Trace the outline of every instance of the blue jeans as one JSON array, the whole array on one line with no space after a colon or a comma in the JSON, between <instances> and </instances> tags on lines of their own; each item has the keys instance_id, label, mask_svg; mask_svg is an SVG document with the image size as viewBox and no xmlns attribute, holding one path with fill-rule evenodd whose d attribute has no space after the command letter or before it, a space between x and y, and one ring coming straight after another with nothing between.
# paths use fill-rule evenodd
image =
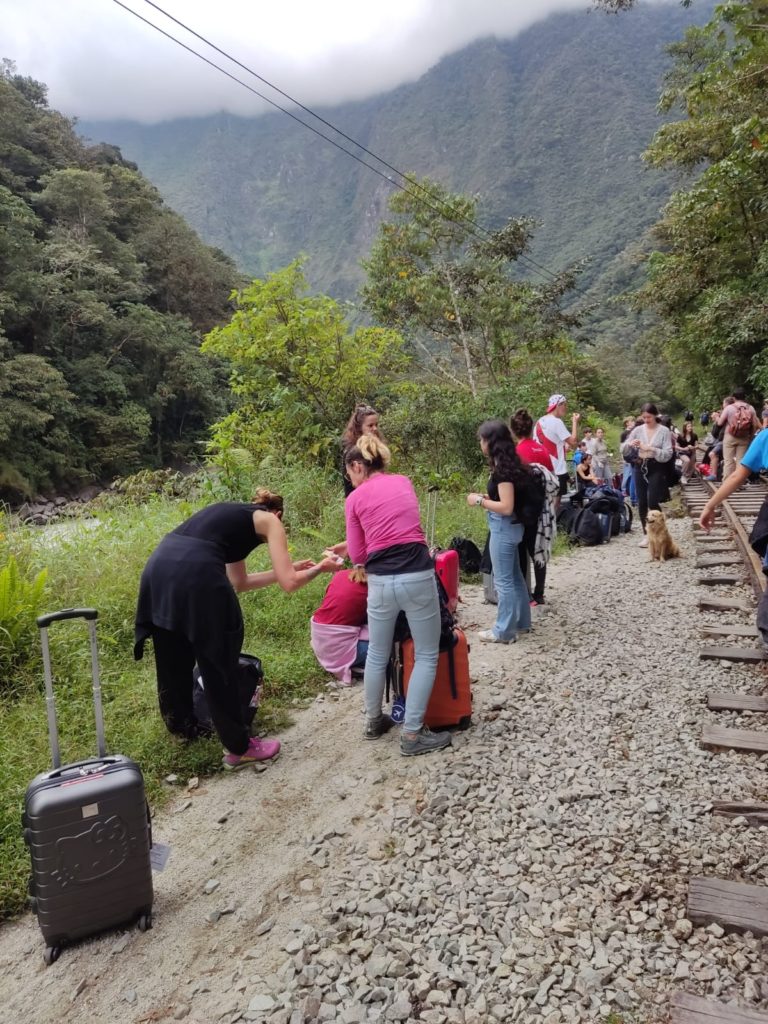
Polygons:
<instances>
[{"instance_id":1,"label":"blue jeans","mask_svg":"<svg viewBox=\"0 0 768 1024\"><path fill-rule=\"evenodd\" d=\"M625 461L623 465L622 486L622 491L627 494L633 506L637 504L637 499L636 490L634 482L633 466Z\"/></svg>"},{"instance_id":2,"label":"blue jeans","mask_svg":"<svg viewBox=\"0 0 768 1024\"><path fill-rule=\"evenodd\" d=\"M498 600L497 619L492 631L500 640L509 642L515 638L518 631L530 629L531 617L528 591L520 568L518 547L522 540L524 529L522 524L512 521L511 517L488 511L487 515L490 532L490 554Z\"/></svg>"},{"instance_id":3,"label":"blue jeans","mask_svg":"<svg viewBox=\"0 0 768 1024\"><path fill-rule=\"evenodd\" d=\"M409 683L403 727L406 732L417 732L422 728L424 716L435 680L439 653L440 625L440 609L434 570L430 570L394 575L368 575L368 610L369 647L365 665L364 682L365 711L368 718L375 718L381 714L386 678L386 668L390 657L396 620L400 610L405 613L413 640L415 664Z\"/></svg>"}]
</instances>

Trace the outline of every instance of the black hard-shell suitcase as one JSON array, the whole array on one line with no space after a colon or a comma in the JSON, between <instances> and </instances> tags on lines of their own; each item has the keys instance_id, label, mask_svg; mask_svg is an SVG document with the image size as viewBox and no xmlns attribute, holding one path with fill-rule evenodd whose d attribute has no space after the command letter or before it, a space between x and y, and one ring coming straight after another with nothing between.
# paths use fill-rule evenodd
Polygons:
<instances>
[{"instance_id":1,"label":"black hard-shell suitcase","mask_svg":"<svg viewBox=\"0 0 768 1024\"><path fill-rule=\"evenodd\" d=\"M35 777L27 789L22 820L24 838L30 850L32 871L28 890L46 943L44 958L47 965L57 960L63 945L137 919L140 930L150 929L153 891L150 857L151 829L142 773L138 765L124 755L106 755L96 635L97 612L93 609L71 609L39 617L43 654L49 734L54 768ZM90 637L98 757L61 766L47 629L55 621L75 618L87 619Z\"/></svg>"}]
</instances>

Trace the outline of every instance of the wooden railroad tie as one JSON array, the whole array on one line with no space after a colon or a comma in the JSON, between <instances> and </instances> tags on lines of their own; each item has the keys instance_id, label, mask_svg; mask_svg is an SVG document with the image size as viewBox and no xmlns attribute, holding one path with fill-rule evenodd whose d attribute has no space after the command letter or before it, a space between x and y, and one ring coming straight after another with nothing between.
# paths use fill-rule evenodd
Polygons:
<instances>
[{"instance_id":1,"label":"wooden railroad tie","mask_svg":"<svg viewBox=\"0 0 768 1024\"><path fill-rule=\"evenodd\" d=\"M710 710L724 710L768 712L768 698L758 695L723 692L714 692L707 695L707 705Z\"/></svg>"},{"instance_id":2,"label":"wooden railroad tie","mask_svg":"<svg viewBox=\"0 0 768 1024\"><path fill-rule=\"evenodd\" d=\"M700 744L706 748L715 748L732 749L743 752L768 753L768 733L746 730L733 729L717 726L704 726Z\"/></svg>"},{"instance_id":3,"label":"wooden railroad tie","mask_svg":"<svg viewBox=\"0 0 768 1024\"><path fill-rule=\"evenodd\" d=\"M703 647L699 654L701 660L724 660L745 663L758 663L765 660L765 653L761 648L728 646Z\"/></svg>"},{"instance_id":4,"label":"wooden railroad tie","mask_svg":"<svg viewBox=\"0 0 768 1024\"><path fill-rule=\"evenodd\" d=\"M744 564L741 556L734 552L725 552L718 554L705 554L701 555L696 558L696 568L716 567L718 566Z\"/></svg>"},{"instance_id":5,"label":"wooden railroad tie","mask_svg":"<svg viewBox=\"0 0 768 1024\"><path fill-rule=\"evenodd\" d=\"M751 1010L744 1010L732 1005L690 994L677 992L672 995L670 1024L768 1024L768 1015Z\"/></svg>"},{"instance_id":6,"label":"wooden railroad tie","mask_svg":"<svg viewBox=\"0 0 768 1024\"><path fill-rule=\"evenodd\" d=\"M740 624L724 624L726 625L703 626L702 631L705 636L727 636L756 637L760 635L758 630L755 626L751 626Z\"/></svg>"},{"instance_id":7,"label":"wooden railroad tie","mask_svg":"<svg viewBox=\"0 0 768 1024\"><path fill-rule=\"evenodd\" d=\"M743 817L750 825L761 826L768 825L768 803L752 802L714 801L712 807L713 814L720 816L733 817Z\"/></svg>"},{"instance_id":8,"label":"wooden railroad tie","mask_svg":"<svg viewBox=\"0 0 768 1024\"><path fill-rule=\"evenodd\" d=\"M749 613L753 611L753 607L745 602L728 599L712 597L699 598L698 604L699 610L735 610Z\"/></svg>"},{"instance_id":9,"label":"wooden railroad tie","mask_svg":"<svg viewBox=\"0 0 768 1024\"><path fill-rule=\"evenodd\" d=\"M715 922L728 932L751 932L758 937L768 934L768 887L704 877L692 877L689 882L687 917L694 925L705 926Z\"/></svg>"},{"instance_id":10,"label":"wooden railroad tie","mask_svg":"<svg viewBox=\"0 0 768 1024\"><path fill-rule=\"evenodd\" d=\"M699 577L696 582L700 585L710 586L723 585L735 585L743 582L743 576L727 575L718 575Z\"/></svg>"}]
</instances>

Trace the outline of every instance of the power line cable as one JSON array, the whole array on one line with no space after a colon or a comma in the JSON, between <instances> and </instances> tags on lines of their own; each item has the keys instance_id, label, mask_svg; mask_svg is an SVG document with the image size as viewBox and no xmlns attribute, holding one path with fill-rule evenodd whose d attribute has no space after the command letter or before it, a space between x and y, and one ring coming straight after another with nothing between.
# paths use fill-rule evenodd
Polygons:
<instances>
[{"instance_id":1,"label":"power line cable","mask_svg":"<svg viewBox=\"0 0 768 1024\"><path fill-rule=\"evenodd\" d=\"M443 206L439 196L408 176L381 156L367 148L364 145L318 113L260 74L234 56L166 10L153 0L143 0L151 7L222 56L270 88L309 115L394 173L424 194L430 200ZM469 224L488 239L493 234L469 217L465 218L461 221L445 217L455 224ZM546 273L554 280L558 279L558 275L534 260L526 254L521 254L521 258Z\"/></svg>"},{"instance_id":2,"label":"power line cable","mask_svg":"<svg viewBox=\"0 0 768 1024\"><path fill-rule=\"evenodd\" d=\"M392 165L385 159L369 149L312 109L261 75L203 35L167 11L153 0L144 0L147 4L215 51L263 83L283 97L393 172L434 202L442 205L440 197ZM490 239L492 233L467 216L460 221L445 213L444 208L438 212L446 219L458 225L470 224L475 230ZM525 253L520 253L518 259L541 271L554 281L558 281L560 276ZM573 289L586 294L584 290L574 284Z\"/></svg>"},{"instance_id":3,"label":"power line cable","mask_svg":"<svg viewBox=\"0 0 768 1024\"><path fill-rule=\"evenodd\" d=\"M324 133L204 55L119 0L113 0L114 3L171 41L261 99L375 173L390 185L398 189L429 208L444 219L461 227L481 242L486 242L492 234L468 218L459 220L448 213L444 207L434 206L435 202L440 203L440 199L428 190L369 150L270 82L149 0L144 1L210 47L279 93L388 168L424 194L420 196ZM549 276L547 283L558 280L559 276L522 252L517 258ZM577 285L574 290L584 292Z\"/></svg>"}]
</instances>

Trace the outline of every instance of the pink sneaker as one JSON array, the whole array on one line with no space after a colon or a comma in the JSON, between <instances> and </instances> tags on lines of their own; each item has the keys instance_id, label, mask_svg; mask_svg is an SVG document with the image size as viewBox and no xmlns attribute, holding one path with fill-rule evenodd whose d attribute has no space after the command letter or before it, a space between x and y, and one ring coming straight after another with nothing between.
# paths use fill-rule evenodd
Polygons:
<instances>
[{"instance_id":1,"label":"pink sneaker","mask_svg":"<svg viewBox=\"0 0 768 1024\"><path fill-rule=\"evenodd\" d=\"M280 740L251 738L246 752L241 755L226 753L222 762L225 769L230 770L237 770L259 762L268 760L276 756L281 748Z\"/></svg>"}]
</instances>

